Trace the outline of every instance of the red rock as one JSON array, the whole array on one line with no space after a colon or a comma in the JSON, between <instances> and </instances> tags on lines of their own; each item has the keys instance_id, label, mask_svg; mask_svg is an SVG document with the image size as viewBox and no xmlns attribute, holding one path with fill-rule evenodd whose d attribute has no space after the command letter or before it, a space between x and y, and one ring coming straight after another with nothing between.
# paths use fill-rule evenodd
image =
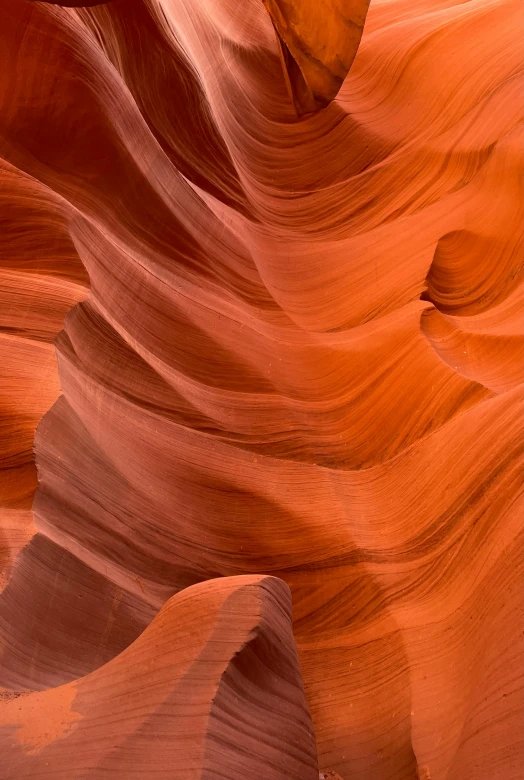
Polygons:
<instances>
[{"instance_id":1,"label":"red rock","mask_svg":"<svg viewBox=\"0 0 524 780\"><path fill-rule=\"evenodd\" d=\"M315 111L328 105L337 95L356 55L360 42L370 0L271 0L263 0L275 28L286 81L299 116Z\"/></svg>"},{"instance_id":2,"label":"red rock","mask_svg":"<svg viewBox=\"0 0 524 780\"><path fill-rule=\"evenodd\" d=\"M0 710L0 743L3 779L12 780L34 777L70 780L86 776L94 780L112 775L175 779L255 777L316 780L318 774L315 741L304 692L292 633L290 592L284 583L274 577L254 576L214 580L191 587L169 600L145 632L119 656L89 675L67 685L21 696L4 704Z\"/></svg>"},{"instance_id":3,"label":"red rock","mask_svg":"<svg viewBox=\"0 0 524 780\"><path fill-rule=\"evenodd\" d=\"M190 586L220 577L276 575L292 591L295 639L321 766L352 780L413 780L427 771L433 780L520 780L522 765L522 188L520 7L511 0L459 2L398 0L371 3L358 53L337 95L325 109L297 120L268 9L258 0L128 0L85 10L5 0L0 10L0 151L6 226L0 276L3 461L1 517L3 585L0 615L0 693L40 692L73 684L121 659L169 598ZM56 375L51 343L58 330Z\"/></svg>"}]
</instances>

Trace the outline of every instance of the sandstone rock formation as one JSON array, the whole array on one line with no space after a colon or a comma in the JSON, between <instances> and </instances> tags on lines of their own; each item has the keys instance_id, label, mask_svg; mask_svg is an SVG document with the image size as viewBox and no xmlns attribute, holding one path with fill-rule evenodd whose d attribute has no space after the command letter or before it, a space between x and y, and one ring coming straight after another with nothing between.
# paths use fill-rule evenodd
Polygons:
<instances>
[{"instance_id":1,"label":"sandstone rock formation","mask_svg":"<svg viewBox=\"0 0 524 780\"><path fill-rule=\"evenodd\" d=\"M314 735L304 693L291 626L291 600L288 587L274 577L252 576L216 579L189 588L170 599L139 639L113 660L86 677L66 685L13 698L0 709L0 743L4 780L38 777L47 780L99 779L112 776L187 780L237 776L275 779L318 780L318 773Z\"/></svg>"},{"instance_id":2,"label":"sandstone rock formation","mask_svg":"<svg viewBox=\"0 0 524 780\"><path fill-rule=\"evenodd\" d=\"M338 93L356 55L363 31L369 0L284 0L263 0L275 28L286 82L298 114L302 115L313 112L328 105Z\"/></svg>"},{"instance_id":3,"label":"sandstone rock formation","mask_svg":"<svg viewBox=\"0 0 524 780\"><path fill-rule=\"evenodd\" d=\"M156 632L154 618L215 578L275 576L288 583L293 600L293 630L318 752L318 769L351 780L521 780L522 762L522 130L520 5L512 0L394 0L371 2L359 50L345 80L315 86L305 64L302 75L312 94L331 104L309 116L287 83L275 30L286 39L260 0L119 0L92 8L68 8L23 0L3 0L0 9L0 137L2 220L2 425L5 429L0 514L3 591L0 596L0 682L10 710L32 700L50 712L64 691L77 691L119 668L130 697L135 689L123 663ZM91 717L86 717L63 737L79 740ZM223 641L242 642L242 625L232 625ZM302 765L317 772L306 739ZM122 741L135 728L115 716Z\"/></svg>"}]
</instances>

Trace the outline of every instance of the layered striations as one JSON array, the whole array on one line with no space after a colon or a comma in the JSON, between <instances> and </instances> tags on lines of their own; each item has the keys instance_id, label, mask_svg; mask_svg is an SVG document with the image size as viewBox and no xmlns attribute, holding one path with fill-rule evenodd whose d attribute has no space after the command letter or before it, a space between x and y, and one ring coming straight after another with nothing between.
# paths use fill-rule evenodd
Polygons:
<instances>
[{"instance_id":1,"label":"layered striations","mask_svg":"<svg viewBox=\"0 0 524 780\"><path fill-rule=\"evenodd\" d=\"M302 684L291 626L291 596L285 583L273 577L253 576L217 579L191 587L169 600L141 637L115 659L80 680L40 693L36 692L14 698L0 709L0 742L3 758L3 779L14 780L37 777L46 780L100 780L111 777L158 778L162 780L214 780L237 777L263 777L269 780L319 780L314 735Z\"/></svg>"},{"instance_id":2,"label":"layered striations","mask_svg":"<svg viewBox=\"0 0 524 780\"><path fill-rule=\"evenodd\" d=\"M61 207L60 201L53 193L33 178L0 159L0 511L0 592L6 586L16 555L36 531L30 510L37 482L33 454L34 433L37 423L58 397L60 390L53 339L62 327L65 314L77 302L87 295L88 277L78 257L67 228L67 215Z\"/></svg>"},{"instance_id":3,"label":"layered striations","mask_svg":"<svg viewBox=\"0 0 524 780\"><path fill-rule=\"evenodd\" d=\"M1 10L1 156L9 185L8 240L13 256L2 268L1 294L19 297L1 334L10 378L1 414L14 443L7 451L7 498L0 510L8 564L0 606L0 685L12 691L78 690L118 668L130 697L134 686L123 661L146 644L182 593L146 628L167 599L185 588L223 576L275 574L292 588L295 639L322 769L353 780L461 780L465 777L517 780L521 773L522 638L522 169L520 6L512 0L393 0L371 3L359 51L336 99L323 111L298 119L288 90L273 22L261 1L218 0L121 0L87 10L4 0ZM30 450L35 424L59 394L50 342L71 305L56 345L61 396L40 423L34 442L39 481L32 529L29 506L35 482ZM243 627L233 623L226 642L241 642ZM52 708L51 692L24 696ZM81 737L87 714L67 740Z\"/></svg>"}]
</instances>

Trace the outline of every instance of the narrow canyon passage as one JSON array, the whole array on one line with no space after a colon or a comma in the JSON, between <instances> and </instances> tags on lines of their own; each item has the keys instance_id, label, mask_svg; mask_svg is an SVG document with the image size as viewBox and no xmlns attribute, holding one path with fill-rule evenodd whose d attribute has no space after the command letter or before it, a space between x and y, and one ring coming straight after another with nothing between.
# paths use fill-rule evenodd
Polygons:
<instances>
[{"instance_id":1,"label":"narrow canyon passage","mask_svg":"<svg viewBox=\"0 0 524 780\"><path fill-rule=\"evenodd\" d=\"M522 776L522 224L522 60L520 4L511 0L371 0L356 60L329 105L309 114L311 95L289 84L271 17L263 2L222 0L122 0L84 9L20 0L2 0L0 8L0 197L2 216L0 287L1 419L5 442L0 475L0 699L45 702L58 685L97 718L91 697L156 637L167 616L189 609L184 589L194 586L214 638L236 654L256 631L263 659L281 659L284 683L267 674L267 690L294 685L289 712L303 750L288 778L315 778L314 741L320 770L334 770L345 780L519 780ZM8 778L113 778L117 757L105 757L96 776L80 764L73 774L35 774L54 745L28 749L26 775L14 768ZM230 635L224 628L233 614L215 589L246 604L246 622ZM295 657L285 593L275 577L288 584L292 598ZM282 624L282 646L266 626ZM210 780L220 775L206 752ZM125 696L138 696L129 677ZM128 767L125 777L149 777Z\"/></svg>"}]
</instances>

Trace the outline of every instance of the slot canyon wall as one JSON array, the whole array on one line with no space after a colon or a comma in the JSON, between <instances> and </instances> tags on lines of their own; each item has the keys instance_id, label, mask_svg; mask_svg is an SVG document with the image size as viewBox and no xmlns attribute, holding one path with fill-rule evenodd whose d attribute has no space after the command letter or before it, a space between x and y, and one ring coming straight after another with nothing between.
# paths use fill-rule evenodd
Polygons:
<instances>
[{"instance_id":1,"label":"slot canyon wall","mask_svg":"<svg viewBox=\"0 0 524 780\"><path fill-rule=\"evenodd\" d=\"M233 0L121 0L77 9L27 0L0 0L0 417L2 440L0 483L0 751L0 780L137 778L313 780L328 770L347 780L520 780L522 776L522 550L523 332L522 83L521 4L512 0L374 0L370 3Z\"/></svg>"}]
</instances>

